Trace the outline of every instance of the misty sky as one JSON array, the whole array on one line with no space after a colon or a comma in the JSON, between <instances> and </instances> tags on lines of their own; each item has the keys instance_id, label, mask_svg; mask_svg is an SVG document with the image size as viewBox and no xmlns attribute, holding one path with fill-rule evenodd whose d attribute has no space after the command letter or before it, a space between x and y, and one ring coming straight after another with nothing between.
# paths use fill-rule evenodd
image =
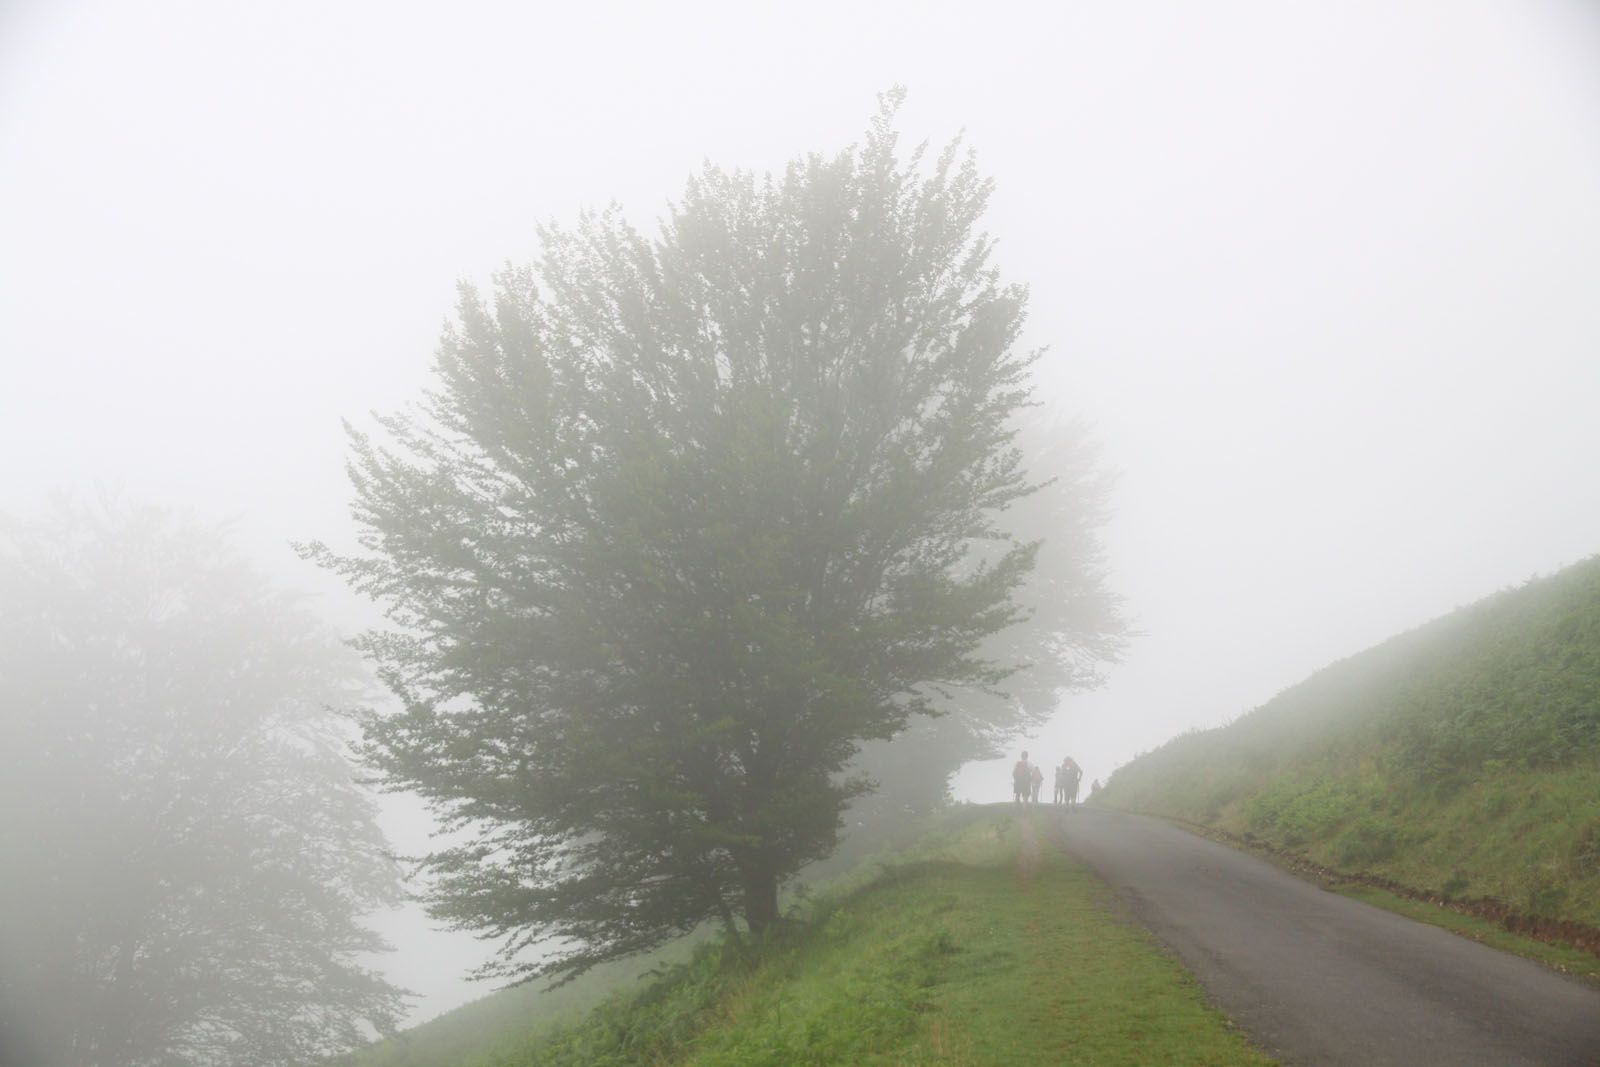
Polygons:
<instances>
[{"instance_id":1,"label":"misty sky","mask_svg":"<svg viewBox=\"0 0 1600 1067\"><path fill-rule=\"evenodd\" d=\"M341 419L407 404L421 389L457 283L534 255L536 224L614 201L647 225L703 159L762 171L806 150L841 148L864 129L880 90L905 84L904 133L941 142L961 130L999 186L988 220L1005 276L1032 286L1029 344L1048 345L1039 399L1093 423L1106 463L1120 472L1107 560L1142 637L1100 693L1074 698L1030 747L1051 763L1070 750L1095 778L1183 729L1226 721L1321 666L1465 602L1600 551L1600 4L1571 0L1291 3L856 4L113 3L4 1L0 29L0 510L31 512L53 488L178 503L204 518L234 516L241 540L282 580L321 592L328 616L352 626L364 610L286 549L291 538L349 541ZM399 981L427 992L426 1015L481 991L456 980L479 949L399 923ZM958 796L1001 800L1009 786L999 764L963 771ZM393 829L415 838L417 821L397 811Z\"/></svg>"}]
</instances>

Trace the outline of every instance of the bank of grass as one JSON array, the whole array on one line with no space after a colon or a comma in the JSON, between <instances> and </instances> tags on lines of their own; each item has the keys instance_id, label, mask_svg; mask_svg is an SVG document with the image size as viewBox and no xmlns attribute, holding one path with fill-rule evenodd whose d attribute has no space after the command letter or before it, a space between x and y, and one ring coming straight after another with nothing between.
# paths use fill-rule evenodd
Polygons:
<instances>
[{"instance_id":1,"label":"bank of grass","mask_svg":"<svg viewBox=\"0 0 1600 1067\"><path fill-rule=\"evenodd\" d=\"M1098 800L1111 806L1185 820L1285 849L1342 874L1370 876L1453 900L1493 898L1524 918L1600 926L1600 556L1544 579L1509 589L1327 668L1225 727L1186 735L1118 770Z\"/></svg>"},{"instance_id":2,"label":"bank of grass","mask_svg":"<svg viewBox=\"0 0 1600 1067\"><path fill-rule=\"evenodd\" d=\"M1397 780L1374 771L1347 775L1327 766L1301 776L1283 775L1219 811L1207 813L1154 808L1153 813L1183 818L1295 852L1316 864L1346 874L1368 874L1450 899L1495 898L1520 915L1551 920L1567 919L1600 925L1600 763L1586 761L1553 770L1489 765L1445 788Z\"/></svg>"},{"instance_id":3,"label":"bank of grass","mask_svg":"<svg viewBox=\"0 0 1600 1067\"><path fill-rule=\"evenodd\" d=\"M811 902L802 922L747 960L731 945L703 946L692 961L636 995L615 997L578 1024L472 1060L476 1067L675 1065L774 1067L819 1064L985 1065L1022 1062L1115 1065L1257 1065L1270 1063L1205 1002L1194 980L1126 915L1094 875L1043 840L1045 813L981 809L852 890Z\"/></svg>"}]
</instances>

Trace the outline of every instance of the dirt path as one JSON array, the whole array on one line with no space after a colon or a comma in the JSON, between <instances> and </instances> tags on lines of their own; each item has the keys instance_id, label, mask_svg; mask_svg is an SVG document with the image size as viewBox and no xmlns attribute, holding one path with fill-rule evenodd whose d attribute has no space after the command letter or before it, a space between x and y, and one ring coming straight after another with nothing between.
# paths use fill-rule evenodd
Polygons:
<instances>
[{"instance_id":1,"label":"dirt path","mask_svg":"<svg viewBox=\"0 0 1600 1067\"><path fill-rule=\"evenodd\" d=\"M1600 994L1532 963L1319 888L1258 859L1146 817L1082 809L1056 820L1056 840L1098 872L1196 975L1210 995L1260 1046L1289 1065L1509 1067L1513 1065L1600 1065Z\"/></svg>"}]
</instances>

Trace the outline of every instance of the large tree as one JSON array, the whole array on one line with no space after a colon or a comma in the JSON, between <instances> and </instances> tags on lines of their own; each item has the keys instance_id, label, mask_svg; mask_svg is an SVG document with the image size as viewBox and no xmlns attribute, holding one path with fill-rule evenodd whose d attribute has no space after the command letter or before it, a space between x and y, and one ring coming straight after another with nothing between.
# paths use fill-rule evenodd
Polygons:
<instances>
[{"instance_id":1,"label":"large tree","mask_svg":"<svg viewBox=\"0 0 1600 1067\"><path fill-rule=\"evenodd\" d=\"M776 922L781 881L834 846L843 806L863 785L841 771L866 739L888 739L959 691L994 691L1020 663L985 654L985 641L1026 620L1015 598L1039 547L1009 535L1000 517L1034 488L1012 443L1032 355L1015 350L1026 294L1000 281L977 225L991 186L954 145L931 162L898 154L890 101L861 144L831 157L806 156L772 179L707 167L650 237L612 211L544 231L538 265L500 274L492 303L466 287L437 357L438 384L417 414L381 418L381 434L353 433L352 476L364 552L342 556L316 545L310 551L386 604L395 626L366 640L404 709L368 723L368 755L394 787L420 791L463 837L430 857L435 915L504 940L500 975L566 974L652 945L715 916L760 934Z\"/></svg>"},{"instance_id":2,"label":"large tree","mask_svg":"<svg viewBox=\"0 0 1600 1067\"><path fill-rule=\"evenodd\" d=\"M397 1021L401 995L360 963L383 943L358 923L361 911L397 895L396 871L346 757L351 730L328 710L359 698L360 660L290 599L271 589L231 552L220 534L150 510L65 508L46 520L0 528L0 839L0 1062L30 1067L181 1067L218 1064L297 1065L355 1045Z\"/></svg>"}]
</instances>

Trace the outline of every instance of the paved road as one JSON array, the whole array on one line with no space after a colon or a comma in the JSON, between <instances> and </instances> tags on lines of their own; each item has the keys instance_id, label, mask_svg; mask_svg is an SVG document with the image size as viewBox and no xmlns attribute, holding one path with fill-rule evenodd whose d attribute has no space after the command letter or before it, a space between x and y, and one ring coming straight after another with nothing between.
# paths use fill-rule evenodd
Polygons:
<instances>
[{"instance_id":1,"label":"paved road","mask_svg":"<svg viewBox=\"0 0 1600 1067\"><path fill-rule=\"evenodd\" d=\"M1197 976L1216 1004L1271 1054L1290 1065L1440 1067L1536 1065L1600 1065L1600 993L1528 961L1321 889L1261 860L1147 817L1082 810L1059 818L1059 842L1098 872Z\"/></svg>"}]
</instances>

